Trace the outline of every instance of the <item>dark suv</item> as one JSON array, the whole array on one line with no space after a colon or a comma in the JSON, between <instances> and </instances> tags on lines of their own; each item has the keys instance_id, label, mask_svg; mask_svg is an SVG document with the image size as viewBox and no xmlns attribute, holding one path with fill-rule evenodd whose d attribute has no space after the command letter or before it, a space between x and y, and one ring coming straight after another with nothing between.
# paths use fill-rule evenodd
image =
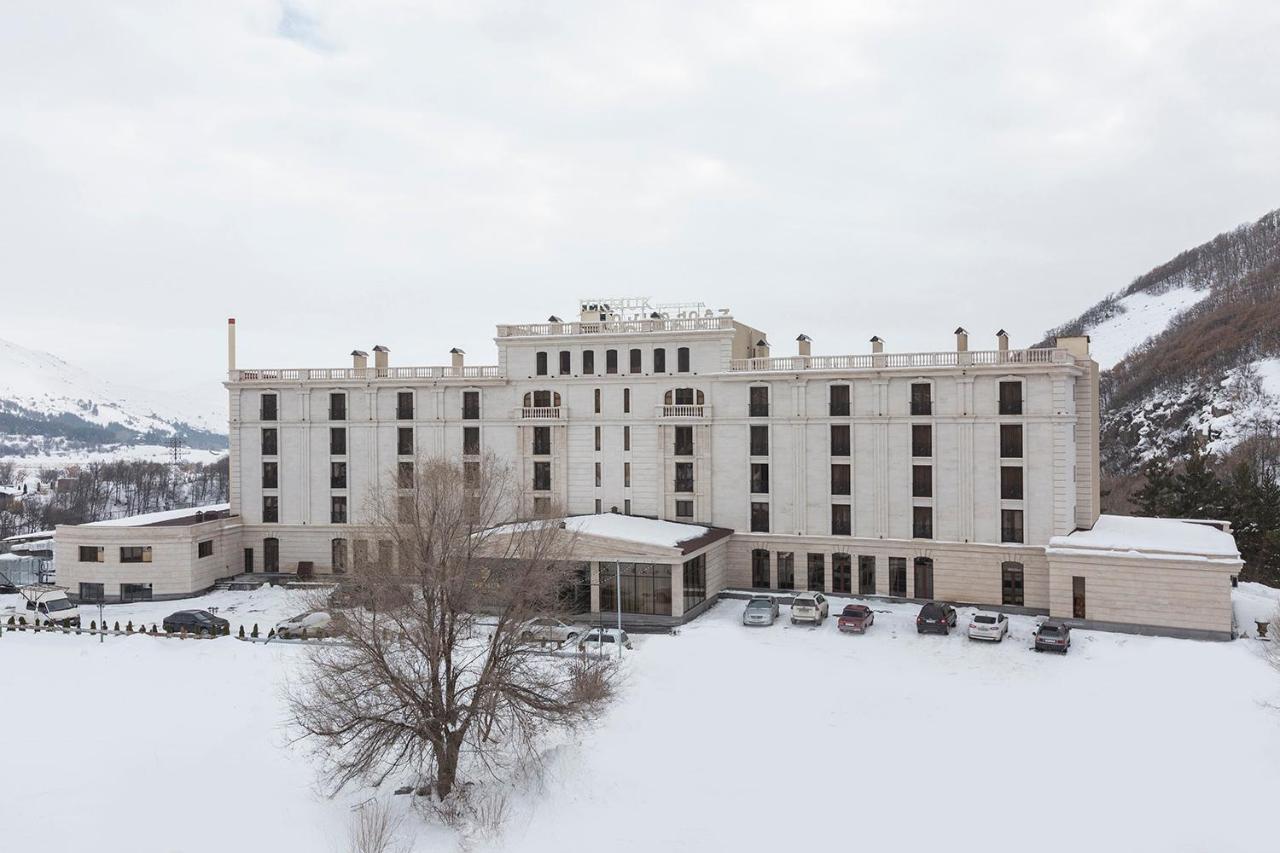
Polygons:
<instances>
[{"instance_id":1,"label":"dark suv","mask_svg":"<svg viewBox=\"0 0 1280 853\"><path fill-rule=\"evenodd\" d=\"M1065 653L1070 649L1070 626L1060 620L1054 619L1048 619L1039 625L1034 636L1034 649L1038 652L1047 650Z\"/></svg>"},{"instance_id":2,"label":"dark suv","mask_svg":"<svg viewBox=\"0 0 1280 853\"><path fill-rule=\"evenodd\" d=\"M184 630L189 634L216 636L229 632L229 621L203 610L187 610L175 612L163 620L162 627L166 633L178 633Z\"/></svg>"},{"instance_id":3,"label":"dark suv","mask_svg":"<svg viewBox=\"0 0 1280 853\"><path fill-rule=\"evenodd\" d=\"M940 633L946 636L952 628L956 627L957 621L956 609L950 605L936 602L929 602L924 605L918 615L916 621L917 630L919 634L930 633Z\"/></svg>"}]
</instances>

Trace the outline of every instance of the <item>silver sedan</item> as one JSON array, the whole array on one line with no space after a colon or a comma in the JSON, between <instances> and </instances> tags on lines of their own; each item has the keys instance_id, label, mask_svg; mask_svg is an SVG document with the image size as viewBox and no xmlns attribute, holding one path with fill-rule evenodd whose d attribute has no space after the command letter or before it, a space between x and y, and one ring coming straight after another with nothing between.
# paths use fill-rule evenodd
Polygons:
<instances>
[{"instance_id":1,"label":"silver sedan","mask_svg":"<svg viewBox=\"0 0 1280 853\"><path fill-rule=\"evenodd\" d=\"M743 626L753 626L760 625L767 626L772 625L779 616L779 607L775 599L771 597L760 596L751 598L743 611L742 622Z\"/></svg>"}]
</instances>

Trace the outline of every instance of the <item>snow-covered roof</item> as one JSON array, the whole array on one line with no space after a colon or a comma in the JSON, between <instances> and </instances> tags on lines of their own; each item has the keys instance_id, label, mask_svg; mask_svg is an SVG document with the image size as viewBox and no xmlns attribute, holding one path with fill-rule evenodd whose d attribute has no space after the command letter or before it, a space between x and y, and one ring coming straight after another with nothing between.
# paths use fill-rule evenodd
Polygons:
<instances>
[{"instance_id":1,"label":"snow-covered roof","mask_svg":"<svg viewBox=\"0 0 1280 853\"><path fill-rule=\"evenodd\" d=\"M663 547L681 550L688 553L730 534L728 529L692 524L688 524L614 513L597 514L565 517L562 521L564 528L580 536L603 538L637 545ZM519 522L497 528L493 532L502 533L530 522ZM557 519L544 523L561 524L561 520ZM537 524L545 522L531 522Z\"/></svg>"},{"instance_id":2,"label":"snow-covered roof","mask_svg":"<svg viewBox=\"0 0 1280 853\"><path fill-rule=\"evenodd\" d=\"M103 527L138 527L177 522L189 518L193 519L199 513L224 512L230 509L228 502L212 505L149 513L121 518L91 522L82 526Z\"/></svg>"},{"instance_id":3,"label":"snow-covered roof","mask_svg":"<svg viewBox=\"0 0 1280 853\"><path fill-rule=\"evenodd\" d=\"M21 542L48 539L52 540L55 536L55 531L49 530L30 533L12 535L0 541L7 542Z\"/></svg>"},{"instance_id":4,"label":"snow-covered roof","mask_svg":"<svg viewBox=\"0 0 1280 853\"><path fill-rule=\"evenodd\" d=\"M1084 551L1109 552L1117 556L1158 557L1236 561L1240 559L1234 536L1210 524L1178 519L1100 515L1093 528L1051 538L1047 549L1051 552L1068 553Z\"/></svg>"}]
</instances>

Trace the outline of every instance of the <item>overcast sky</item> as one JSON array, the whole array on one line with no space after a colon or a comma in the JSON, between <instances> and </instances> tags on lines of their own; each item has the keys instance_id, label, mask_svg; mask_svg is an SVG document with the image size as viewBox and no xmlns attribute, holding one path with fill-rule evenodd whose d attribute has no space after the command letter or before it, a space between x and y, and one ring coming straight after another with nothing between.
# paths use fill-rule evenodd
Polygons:
<instances>
[{"instance_id":1,"label":"overcast sky","mask_svg":"<svg viewBox=\"0 0 1280 853\"><path fill-rule=\"evenodd\" d=\"M1280 3L1264 2L885 3L513 2L122 2L50 3L6 3L0 50L0 338L45 349L113 378L158 388L216 387L225 366L225 317L239 318L241 366L346 366L350 349L389 345L393 364L443 364L450 346L463 346L471 363L494 362L493 325L571 315L580 296L647 295L660 302L703 300L769 332L776 355L794 352L796 333L809 333L816 353L864 352L876 333L894 350L951 348L953 327L963 323L982 348L1003 325L1021 346L1180 251L1280 205Z\"/></svg>"}]
</instances>

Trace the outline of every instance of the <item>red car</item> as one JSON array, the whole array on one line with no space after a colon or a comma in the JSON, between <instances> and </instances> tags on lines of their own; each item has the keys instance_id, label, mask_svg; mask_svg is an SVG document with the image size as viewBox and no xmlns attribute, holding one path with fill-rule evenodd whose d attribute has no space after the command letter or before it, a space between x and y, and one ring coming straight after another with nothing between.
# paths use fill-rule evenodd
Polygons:
<instances>
[{"instance_id":1,"label":"red car","mask_svg":"<svg viewBox=\"0 0 1280 853\"><path fill-rule=\"evenodd\" d=\"M864 605L853 604L845 606L838 619L837 626L841 632L851 632L864 633L874 622L874 614L870 608Z\"/></svg>"}]
</instances>

